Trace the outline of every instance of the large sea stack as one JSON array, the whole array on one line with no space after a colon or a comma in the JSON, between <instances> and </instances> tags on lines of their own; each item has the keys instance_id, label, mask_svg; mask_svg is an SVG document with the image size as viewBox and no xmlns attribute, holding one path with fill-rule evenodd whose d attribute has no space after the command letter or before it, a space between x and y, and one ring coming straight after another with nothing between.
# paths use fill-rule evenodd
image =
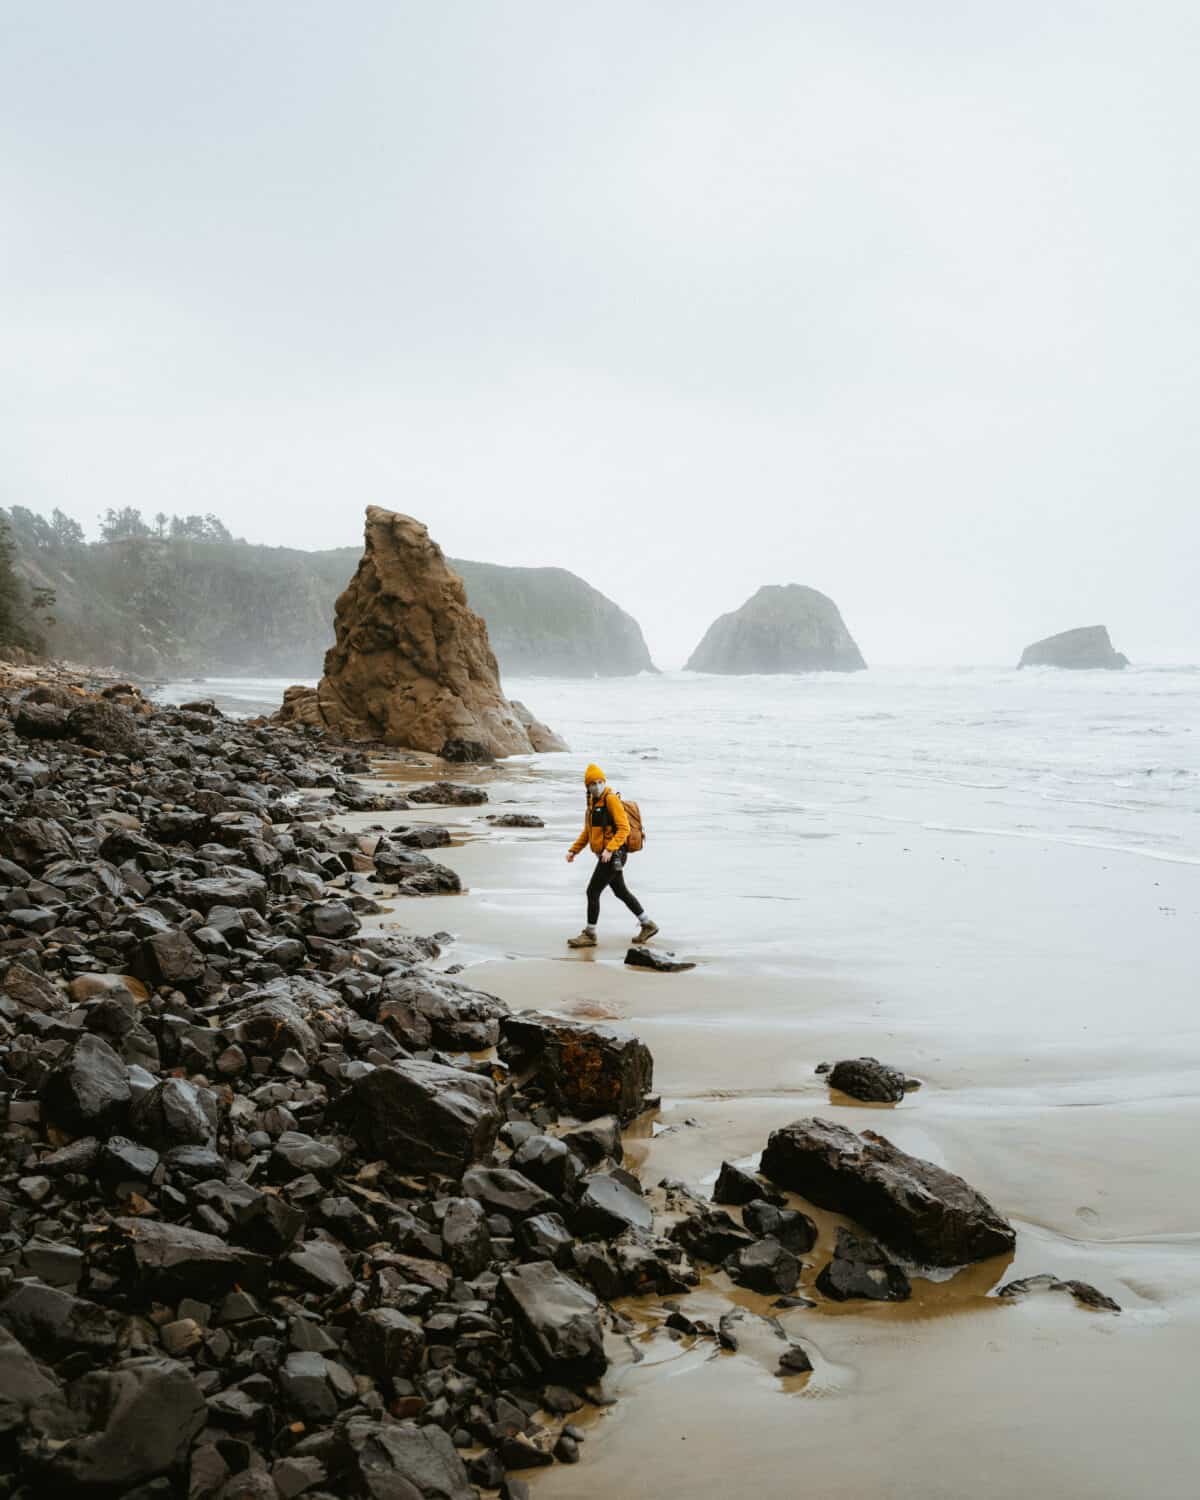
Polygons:
<instances>
[{"instance_id":1,"label":"large sea stack","mask_svg":"<svg viewBox=\"0 0 1200 1500\"><path fill-rule=\"evenodd\" d=\"M764 586L737 610L715 620L687 663L687 671L728 674L793 673L824 670L851 671L865 668L866 662L846 627L834 600L805 585Z\"/></svg>"},{"instance_id":2,"label":"large sea stack","mask_svg":"<svg viewBox=\"0 0 1200 1500\"><path fill-rule=\"evenodd\" d=\"M1114 649L1107 628L1101 625L1071 629L1026 646L1017 668L1040 665L1072 669L1122 669L1129 665L1128 657Z\"/></svg>"},{"instance_id":3,"label":"large sea stack","mask_svg":"<svg viewBox=\"0 0 1200 1500\"><path fill-rule=\"evenodd\" d=\"M372 506L366 512L365 549L353 578L335 604L335 645L325 654L324 673L316 690L289 690L282 717L321 724L342 740L375 742L438 753L450 744L479 746L495 757L566 747L530 717L527 723L501 692L497 665L483 620L468 607L464 585L422 523L408 516Z\"/></svg>"}]
</instances>

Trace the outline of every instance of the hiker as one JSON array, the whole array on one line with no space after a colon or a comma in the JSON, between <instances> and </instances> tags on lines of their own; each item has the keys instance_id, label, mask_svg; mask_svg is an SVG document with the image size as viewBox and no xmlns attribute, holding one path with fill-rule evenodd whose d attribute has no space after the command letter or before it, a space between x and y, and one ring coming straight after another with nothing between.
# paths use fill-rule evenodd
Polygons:
<instances>
[{"instance_id":1,"label":"hiker","mask_svg":"<svg viewBox=\"0 0 1200 1500\"><path fill-rule=\"evenodd\" d=\"M601 895L609 887L639 921L639 930L632 942L643 945L659 931L625 883L624 870L627 854L625 846L630 834L630 821L619 795L608 787L604 772L594 764L590 764L584 773L587 801L583 830L565 857L570 864L587 844L597 857L597 863L587 888L587 921L580 934L568 939L568 946L574 948L594 947L597 943L596 931Z\"/></svg>"}]
</instances>

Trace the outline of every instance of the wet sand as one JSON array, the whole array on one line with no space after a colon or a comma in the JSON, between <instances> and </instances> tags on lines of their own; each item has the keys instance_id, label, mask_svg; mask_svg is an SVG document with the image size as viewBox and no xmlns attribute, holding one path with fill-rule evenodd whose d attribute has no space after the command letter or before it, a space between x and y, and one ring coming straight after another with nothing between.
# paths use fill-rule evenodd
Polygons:
<instances>
[{"instance_id":1,"label":"wet sand","mask_svg":"<svg viewBox=\"0 0 1200 1500\"><path fill-rule=\"evenodd\" d=\"M672 947L702 963L693 973L666 977L623 968L625 924L607 907L597 952L566 956L562 937L577 928L580 878L560 861L572 820L534 770L517 767L488 777L493 806L360 821L444 821L464 840L448 857L472 889L468 897L397 903L394 918L409 930L451 929L459 940L444 960L470 964L466 979L512 1003L628 1025L652 1047L662 1111L639 1122L629 1155L648 1186L671 1176L708 1188L724 1159L752 1165L772 1128L811 1112L881 1131L903 1148L946 1165L983 1191L1018 1227L1017 1253L936 1282L917 1278L911 1303L871 1306L823 1302L781 1314L817 1366L810 1377L776 1378L767 1350L717 1354L710 1343L675 1342L633 1308L643 1330L614 1347L616 1404L590 1416L581 1464L529 1475L541 1500L599 1500L637 1494L705 1500L746 1488L767 1500L808 1492L840 1500L874 1497L1193 1497L1200 1489L1200 1435L1192 1414L1200 1333L1200 1036L1182 970L1185 936L1178 926L1151 927L1136 907L1183 913L1195 934L1196 868L1156 868L1152 892L1140 862L1111 860L1104 882L1090 877L1096 851L1007 847L971 868L978 933L943 912L946 942L923 957L906 909L890 932L873 923L858 963L851 943L839 940L836 959L798 941L763 952L721 933L706 946L671 907L687 876L663 851L633 866ZM922 1078L923 1087L895 1107L867 1107L833 1095L814 1071L816 1063L868 1051ZM1061 1293L1002 1303L987 1294L1005 1280L1046 1271L1093 1282L1123 1306L1120 1316L1087 1311ZM1076 889L1087 874L1087 897L1059 911L1058 936L1021 929L1019 896L1003 907L988 898L1038 884ZM768 1301L734 1288L719 1273L683 1303L689 1315L715 1318L734 1301L765 1312ZM505 799L549 815L546 832L494 833L481 821ZM823 1234L803 1279L809 1285L830 1249L835 1216L816 1213ZM949 836L916 849L930 868L962 856ZM869 867L847 869L847 879L879 878L875 850ZM853 924L830 903L826 924ZM973 955L956 973L947 957Z\"/></svg>"}]
</instances>

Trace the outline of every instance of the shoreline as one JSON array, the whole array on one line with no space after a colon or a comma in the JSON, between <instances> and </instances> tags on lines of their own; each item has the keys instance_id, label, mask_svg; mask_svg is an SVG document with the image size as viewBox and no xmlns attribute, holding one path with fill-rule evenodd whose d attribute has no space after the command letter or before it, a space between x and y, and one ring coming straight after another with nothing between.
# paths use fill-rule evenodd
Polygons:
<instances>
[{"instance_id":1,"label":"shoreline","mask_svg":"<svg viewBox=\"0 0 1200 1500\"><path fill-rule=\"evenodd\" d=\"M596 956L566 956L557 915L513 919L520 898L503 869L529 870L530 859L464 824L459 860L471 887L451 925L470 963L463 977L514 1005L614 1023L645 1039L654 1055L661 1110L640 1124L628 1151L648 1190L667 1177L709 1189L723 1159L751 1167L772 1128L809 1113L883 1133L904 1149L948 1166L987 1194L1019 1230L1016 1254L1008 1263L985 1262L939 1279L914 1280L914 1301L891 1306L837 1305L811 1292L812 1276L826 1258L838 1217L816 1213L822 1233L799 1288L818 1303L780 1316L814 1356L815 1374L780 1384L751 1357L680 1346L662 1332L663 1305L637 1308L639 1360L617 1376L618 1405L592 1414L595 1437L576 1468L539 1472L533 1482L544 1500L587 1500L619 1492L633 1470L650 1493L717 1499L735 1483L752 1483L764 1500L791 1500L800 1456L806 1481L837 1500L882 1496L1010 1497L1013 1489L1122 1500L1148 1481L1145 1448L1129 1440L1127 1401L1110 1377L1115 1363L1123 1392L1137 1386L1155 1493L1184 1500L1200 1447L1191 1437L1183 1390L1200 1324L1200 1249L1185 1206L1148 1167L1171 1140L1186 1139L1197 1120L1195 1077L1184 1072L1175 1038L1137 1037L1132 1077L1116 1075L1111 1042L1080 1037L1066 1069L1060 1048L1007 1032L964 1037L940 1020L907 1025L882 999L888 977L865 972L771 975L724 954L684 975L642 974L621 966L620 917L607 909ZM923 1088L894 1107L865 1105L830 1094L814 1065L861 1052L882 1056L921 1076ZM1120 1302L1121 1316L1097 1315L1051 1295L1002 1304L993 1294L1002 1281L1047 1272L1094 1282ZM769 1300L734 1286L718 1271L680 1303L691 1317L739 1306L767 1312ZM864 1453L876 1438L899 1454L903 1472L889 1478L882 1448ZM507 777L501 764L488 780L503 797ZM527 769L512 784L528 808ZM1187 1162L1178 1189L1197 1175ZM535 842L559 842L556 827ZM945 1444L945 1425L961 1439Z\"/></svg>"}]
</instances>

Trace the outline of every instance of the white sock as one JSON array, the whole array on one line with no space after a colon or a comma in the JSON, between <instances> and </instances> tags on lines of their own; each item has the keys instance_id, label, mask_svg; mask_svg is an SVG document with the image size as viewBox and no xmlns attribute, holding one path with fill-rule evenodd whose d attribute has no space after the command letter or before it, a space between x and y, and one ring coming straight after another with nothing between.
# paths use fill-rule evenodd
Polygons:
<instances>
[{"instance_id":1,"label":"white sock","mask_svg":"<svg viewBox=\"0 0 1200 1500\"><path fill-rule=\"evenodd\" d=\"M647 912L643 912L637 920L641 926L649 925L653 925L653 920Z\"/></svg>"}]
</instances>

